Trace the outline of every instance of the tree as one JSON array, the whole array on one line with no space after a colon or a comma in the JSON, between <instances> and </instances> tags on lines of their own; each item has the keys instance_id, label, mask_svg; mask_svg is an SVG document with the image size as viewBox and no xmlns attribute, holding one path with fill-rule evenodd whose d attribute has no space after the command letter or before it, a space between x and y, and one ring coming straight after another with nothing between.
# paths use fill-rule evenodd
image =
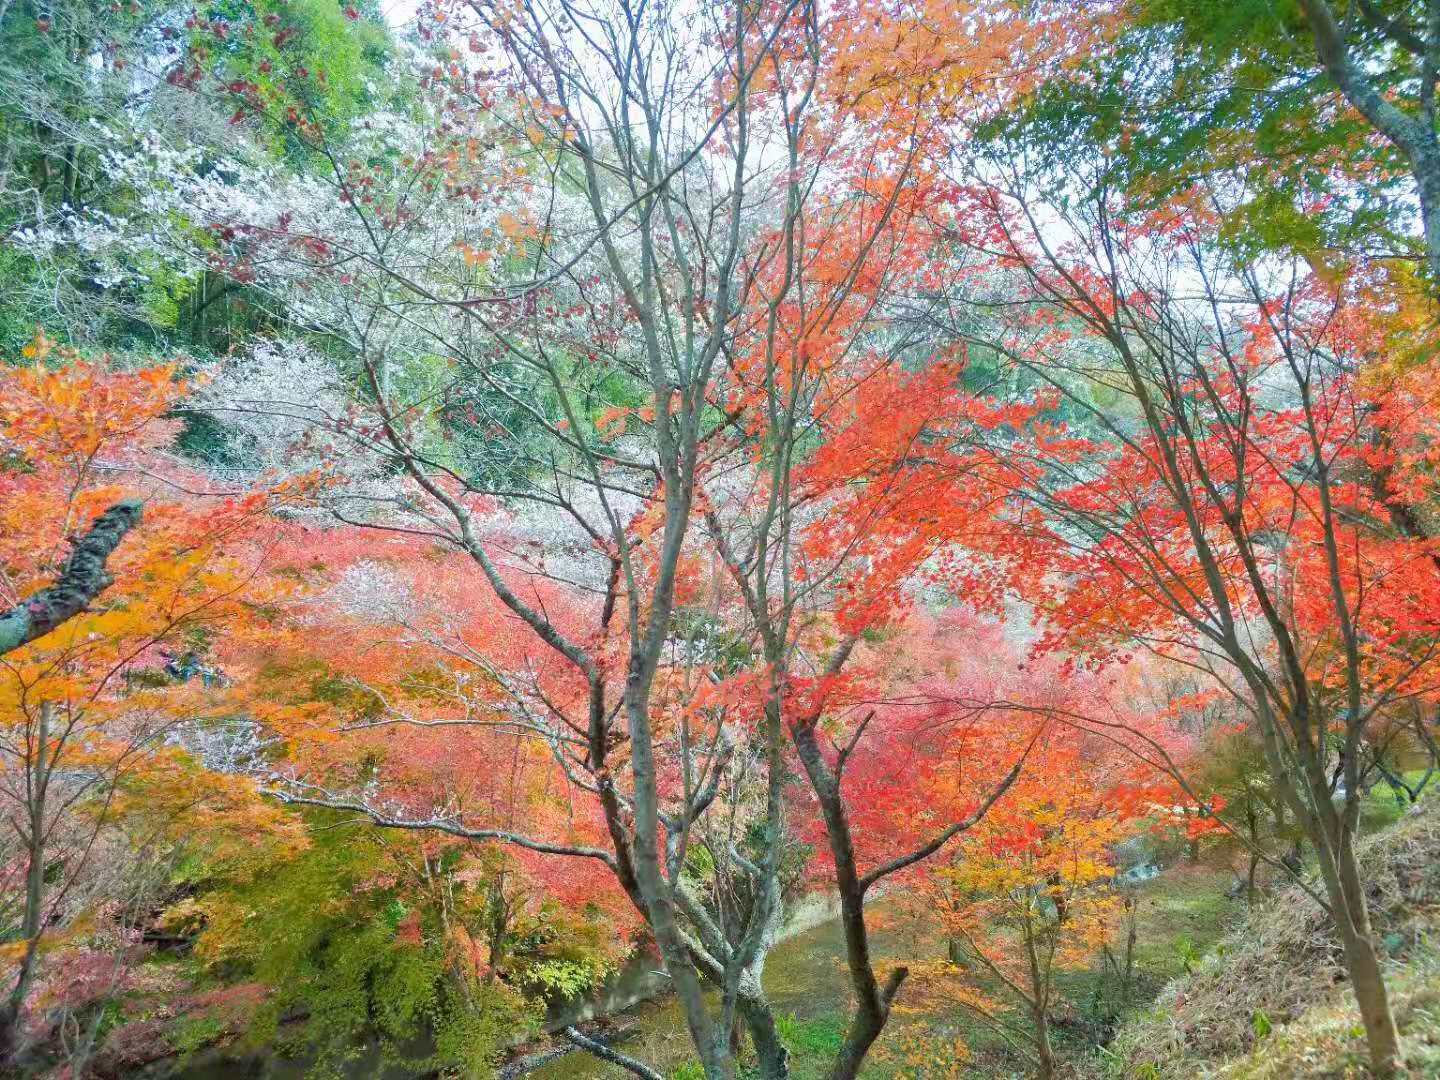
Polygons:
<instances>
[{"instance_id":1,"label":"tree","mask_svg":"<svg viewBox=\"0 0 1440 1080\"><path fill-rule=\"evenodd\" d=\"M0 654L8 653L49 632L85 611L113 581L105 570L105 563L127 533L140 519L142 506L134 500L124 500L115 504L96 517L86 532L74 540L74 549L54 582L45 586L0 615Z\"/></svg>"},{"instance_id":2,"label":"tree","mask_svg":"<svg viewBox=\"0 0 1440 1080\"><path fill-rule=\"evenodd\" d=\"M1420 26L1410 25L1408 10L1393 13L1380 4L1363 0L1342 20L1328 0L1299 0L1299 5L1313 36L1316 52L1324 70L1352 107L1361 113L1369 124L1404 155L1415 181L1419 199L1428 265L1433 279L1440 279L1440 134L1436 118L1437 95L1440 91L1440 70L1434 57L1440 52L1440 7L1427 2ZM1386 86L1403 84L1418 73L1419 79L1412 101L1401 104L1384 91ZM1374 72L1374 61L1384 58L1392 60L1381 73Z\"/></svg>"},{"instance_id":3,"label":"tree","mask_svg":"<svg viewBox=\"0 0 1440 1080\"><path fill-rule=\"evenodd\" d=\"M252 774L272 799L365 826L358 847L285 864L311 903L345 909L289 954L312 964L332 931L366 943L320 975L351 994L369 978L413 975L430 1002L533 978L571 989L604 969L521 963L556 900L583 913L565 931L583 939L607 919L654 937L708 1078L733 1078L750 1037L762 1077L788 1076L788 1054L761 979L791 890L824 877L839 902L854 1009L831 1076L858 1075L910 974L872 957L866 901L885 881L925 881L968 911L1012 920L1026 970L986 954L1029 1012L1043 1063L1053 969L1098 878L1031 882L1012 894L973 876L1037 873L1050 839L1100 865L1099 848L1038 786L1066 760L1094 786L1065 804L1077 823L1122 817L1146 799L1176 808L1190 834L1228 827L1258 860L1273 860L1261 815L1294 821L1320 859L1316 897L1335 919L1379 1071L1400 1060L1353 850L1361 791L1412 743L1436 757L1436 325L1414 258L1414 187L1431 260L1436 22L1411 25L1413 5L1365 0L1340 22L1326 0L1245 0L1229 6L1045 2L652 4L453 0L424 5L412 40L396 42L372 7L303 0L201 8L15 3L0 6L6 56L43 76L0 90L0 216L20 312L63 311L72 340L176 336L221 359L210 387L33 346L38 364L4 373L0 564L16 854L7 867L20 950L10 1040L55 928L78 924L92 835L123 849L209 808L279 829L218 772ZM1205 776L1180 729L1199 700L1221 697L1264 761ZM403 851L376 894L412 908L377 932L377 906L305 877L325 865L360 883L379 852ZM1138 669L1194 681L1148 716L1122 700ZM1096 775L1105 742L1124 746L1166 779ZM1028 841L1011 852L985 823L1009 806ZM221 947L242 903L213 903L207 943ZM220 695L191 684L201 660L229 682ZM1005 642L1035 629L1039 656L1018 657ZM1090 733L1063 754L1054 720ZM237 483L298 498L212 494ZM249 733L237 756L211 721Z\"/></svg>"},{"instance_id":4,"label":"tree","mask_svg":"<svg viewBox=\"0 0 1440 1080\"><path fill-rule=\"evenodd\" d=\"M544 646L517 671L484 644L428 629L431 644L484 675L508 703L447 721L529 732L604 824L594 843L518 830L452 804L428 807L294 773L279 796L357 810L385 828L429 828L606 866L656 936L708 1076L730 1075L737 1016L751 1034L765 1075L785 1075L787 1058L759 980L779 924L789 740L822 801L846 909L858 1013L835 1075L852 1076L881 1030L904 973L881 980L866 954L863 895L879 879L940 849L971 822L954 821L888 866L855 866L837 763L826 762L817 725L855 712L833 692L862 632L882 630L905 606L888 598L984 516L998 482L953 454L909 454L931 440L935 410L902 408L903 395L956 397L957 366L911 377L904 342L881 342L877 312L888 295L921 281L931 183L918 162L928 133L905 130L909 98L887 103L874 70L821 89L845 21L800 5L719 11L710 37L697 42L670 9L595 8L596 37L556 32L572 16L536 3L515 11L447 9L424 29L441 60L423 76L437 96L429 122L405 129L422 149L397 156L374 131L348 143L309 118L302 97L240 96L246 118L291 129L331 163L341 219L328 207L303 206L260 221L216 220L235 266L265 267L270 290L297 283L295 304L338 345L336 405L253 399L228 408L292 416L316 435L388 464L365 489L340 485L325 500L337 518L459 553L444 565L493 591L507 620ZM756 846L711 845L726 899L700 896L682 871L704 817L720 806L744 823ZM913 511L952 492L957 506L942 529L927 537ZM488 80L459 61L461 50L502 52L507 80ZM1021 414L974 405L969 425L996 427ZM719 1008L706 1007L701 978L721 988ZM730 678L743 659L760 666L760 678ZM845 449L869 440L874 454L847 459ZM706 562L729 578L705 588Z\"/></svg>"},{"instance_id":5,"label":"tree","mask_svg":"<svg viewBox=\"0 0 1440 1080\"><path fill-rule=\"evenodd\" d=\"M1103 435L1083 438L1041 428L1021 521L1024 537L1053 576L1016 579L1055 619L1054 641L1112 656L1147 651L1201 670L1255 718L1273 783L1318 853L1324 905L1336 922L1377 1072L1394 1071L1400 1052L1353 848L1359 817L1363 747L1377 717L1399 700L1434 691L1436 643L1432 595L1437 585L1427 541L1389 529L1387 508L1364 479L1369 411L1358 396L1356 373L1374 339L1363 311L1345 292L1291 262L1235 263L1208 241L1214 221L1207 205L1186 203L1134 220L1103 186L1089 200L1061 202L1053 195L1084 176L1085 164L1048 158L1037 172L997 171L979 180L969 203L990 231L964 233L1036 306L1001 332L980 336L1086 413ZM1181 281L1194 281L1201 303L1190 302ZM1053 194L1042 212L1036 184ZM1040 214L1054 214L1059 225L1040 227ZM1338 767L1344 795L1329 781Z\"/></svg>"},{"instance_id":6,"label":"tree","mask_svg":"<svg viewBox=\"0 0 1440 1080\"><path fill-rule=\"evenodd\" d=\"M247 1041L265 1047L300 1036L323 1068L353 1064L358 1036L379 1043L385 1062L413 1069L450 1068L484 1076L512 1038L537 1026L540 1002L522 995L540 978L572 978L587 965L604 963L591 938L568 932L564 914L553 899L505 928L503 946L485 931L504 877L467 855L460 842L426 834L397 834L347 825L342 815L313 811L309 847L235 868L216 865L202 882L197 894L171 907L163 917L166 928L195 934L195 955L204 968L244 985L258 983L267 991L248 1026ZM424 1039L432 1049L421 1056L415 1046Z\"/></svg>"},{"instance_id":7,"label":"tree","mask_svg":"<svg viewBox=\"0 0 1440 1080\"><path fill-rule=\"evenodd\" d=\"M37 629L5 654L0 674L0 812L15 838L15 864L3 897L14 969L0 1013L0 1046L7 1058L18 1050L25 1007L44 945L84 906L83 883L93 857L116 836L165 835L181 820L210 815L219 824L232 817L250 830L283 830L282 816L258 800L243 781L210 776L181 750L175 739L206 712L195 687L176 686L161 664L166 650L194 649L226 623L243 617L255 567L225 551L243 537L269 501L263 496L219 506L157 499L116 557L102 606L71 605L63 622L27 605ZM17 597L53 576L69 526L116 502L115 473L137 475L166 465L156 460L177 426L163 417L187 389L170 366L126 372L70 355L48 356L49 344L37 336L32 365L7 368L0 377L0 404L7 417L0 491L5 589ZM65 560L60 584L105 585L106 576L93 527Z\"/></svg>"},{"instance_id":8,"label":"tree","mask_svg":"<svg viewBox=\"0 0 1440 1080\"><path fill-rule=\"evenodd\" d=\"M1106 31L1066 45L1076 74L1050 79L1023 107L1055 146L1074 138L1106 148L1107 181L1133 199L1158 205L1201 180L1217 188L1242 187L1245 196L1225 209L1223 241L1249 251L1287 249L1345 274L1368 259L1393 258L1391 296L1414 289L1412 268L1435 270L1435 87L1428 57L1437 37L1430 5L1372 0L1342 5L1328 0L1252 0L1227 6L1178 4L1165 0L1113 5L1103 0L1080 8L1108 22Z\"/></svg>"},{"instance_id":9,"label":"tree","mask_svg":"<svg viewBox=\"0 0 1440 1080\"><path fill-rule=\"evenodd\" d=\"M1113 885L1112 850L1134 823L1127 798L1118 797L1103 761L1085 757L1062 737L1036 754L1029 774L940 862L932 863L917 877L906 906L936 914L949 943L945 961L924 963L918 974L926 991L974 1012L1006 1036L1028 1042L1038 1077L1054 1077L1056 1065L1049 1031L1059 1002L1055 973L1088 963L1110 937L1122 907ZM1017 1007L1025 1021L1017 1025L1008 1014Z\"/></svg>"},{"instance_id":10,"label":"tree","mask_svg":"<svg viewBox=\"0 0 1440 1080\"><path fill-rule=\"evenodd\" d=\"M539 293L511 302L488 287L462 199L503 178L475 168L480 137L491 138L487 87L475 85L456 65L435 82L470 117L460 134L430 133L437 149L417 163L423 183L408 169L395 169L385 191L373 191L375 176L338 169L334 180L361 225L392 237L356 261L333 231L326 231L322 265L348 282L328 314L358 360L366 387L360 401L376 446L405 469L404 504L417 497L426 532L463 554L470 568L561 667L562 698L514 693L516 710L538 709L557 761L603 811L605 847L560 843L510 830L449 826L537 851L595 860L611 870L655 934L709 1074L728 1074L730 1029L750 949L717 958L678 925L676 891L689 828L714 798L731 752L717 724L697 733L681 790L669 790L657 759L656 677L668 642L697 463L742 271L739 260L746 221L763 195L746 193L756 167L748 157L749 81L790 12L734 13L699 71L673 50L621 76L618 86L595 75L634 46L647 54L680 33L671 12L628 21L616 10L612 25L627 41L556 40L538 8L503 24L524 90L521 113L559 178L556 198L583 240L570 247L571 234L527 226L508 211L491 219L524 276L556 281L544 308L566 319L541 321ZM407 349L437 351L453 400L512 402L539 436L537 453L496 481L471 471L454 444L437 459L409 423L417 391L397 378ZM548 607L520 564L489 545L482 522L495 504L477 496L488 489L561 514L602 594L571 627ZM618 387L652 403L644 441L632 451L595 430L591 393L605 400ZM462 208L437 250L414 208L425 199ZM696 958L727 987L717 1024L700 995ZM439 287L447 294L417 338L408 305ZM751 986L747 1006L762 1039L774 1047L773 1022ZM678 325L665 315L675 301L664 273L691 274ZM721 84L718 123L708 115L714 85L732 54L741 57L734 85ZM679 194L693 184L696 198L713 181L723 193L705 208L683 206ZM401 240L425 246L425 277L399 260ZM626 111L650 109L645 148L636 145ZM701 156L723 126L735 141L728 155ZM703 221L711 210L723 217L717 232ZM636 259L621 227L640 245Z\"/></svg>"},{"instance_id":11,"label":"tree","mask_svg":"<svg viewBox=\"0 0 1440 1080\"><path fill-rule=\"evenodd\" d=\"M385 69L394 42L371 4L345 5L308 0L246 5L162 3L125 5L89 0L58 6L19 0L1 9L4 64L27 75L0 90L0 131L5 165L0 174L0 228L5 236L4 265L12 285L0 310L0 330L6 348L19 348L38 321L70 343L117 350L225 352L231 344L283 322L284 310L206 258L216 250L201 228L216 203L264 203L272 186L313 180L315 168L280 131L234 139L230 95L209 93L209 79L253 96L266 93L278 61L313 70L305 101L317 121L340 130L363 114L391 105Z\"/></svg>"}]
</instances>

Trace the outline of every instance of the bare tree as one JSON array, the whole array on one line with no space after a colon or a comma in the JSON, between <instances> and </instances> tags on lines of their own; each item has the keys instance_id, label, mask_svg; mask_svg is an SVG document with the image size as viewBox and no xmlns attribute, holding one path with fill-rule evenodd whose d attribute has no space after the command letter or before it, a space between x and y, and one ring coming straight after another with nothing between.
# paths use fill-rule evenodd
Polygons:
<instances>
[{"instance_id":1,"label":"bare tree","mask_svg":"<svg viewBox=\"0 0 1440 1080\"><path fill-rule=\"evenodd\" d=\"M516 716L543 735L570 780L600 802L611 847L583 848L446 818L405 820L378 803L292 785L280 797L354 809L384 827L431 828L605 863L655 935L707 1077L734 1076L732 1033L738 1016L749 1030L766 1077L787 1075L786 1055L757 975L781 916L777 852L782 838L779 743L770 750L769 850L758 867L750 908L725 927L681 874L694 827L729 783L735 738L723 723L679 734L680 795L667 798L656 728L655 680L675 635L676 578L692 514L703 448L718 432L714 411L746 279L745 244L768 211L771 163L759 161L752 145L755 75L796 19L796 3L765 10L738 4L707 11L708 40L691 28L696 13L673 6L577 5L530 3L503 15L477 2L473 15L498 28L516 100L515 121L545 145L552 194L528 248L529 276L507 292L438 291L456 280L443 272L462 235L423 228L428 195L419 185L402 189L388 211L372 213L338 155L334 179L354 207L353 247L329 238L332 270L347 277L347 287L324 314L326 331L343 340L358 358L365 391L361 405L377 424L359 446L398 466L412 490L383 496L393 515L371 514L366 523L417 532L465 552L488 587L585 687L576 716L508 672ZM411 421L432 401L407 395L400 376L406 349L445 356L453 373L438 398L478 387L524 420L530 435L515 439L514 468L497 480L441 459ZM579 637L549 614L523 583L522 561L492 547L473 498L481 493L561 516L589 563L577 571L598 600L594 630ZM593 426L595 385L609 373L642 386L654 413L630 439L606 440ZM594 318L588 342L568 338L545 313L551 302L619 314ZM654 506L659 526L649 541L636 537L633 518ZM717 1006L706 1003L701 980L721 989ZM618 641L624 670L615 672L607 655ZM573 360L577 350L591 358L588 373Z\"/></svg>"}]
</instances>

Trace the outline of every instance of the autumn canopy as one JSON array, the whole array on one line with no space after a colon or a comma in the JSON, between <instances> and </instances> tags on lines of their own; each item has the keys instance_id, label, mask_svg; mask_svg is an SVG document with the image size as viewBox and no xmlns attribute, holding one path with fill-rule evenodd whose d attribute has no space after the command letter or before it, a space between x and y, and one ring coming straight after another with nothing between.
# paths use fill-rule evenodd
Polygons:
<instances>
[{"instance_id":1,"label":"autumn canopy","mask_svg":"<svg viewBox=\"0 0 1440 1080\"><path fill-rule=\"evenodd\" d=\"M1379 821L1419 812L1440 758L1440 125L1440 4L1433 0L965 2L430 0L402 13L360 0L13 2L0 7L0 50L16 84L0 91L0 351L0 1056L22 1076L184 1075L195 1053L235 1070L295 1059L314 1075L545 1075L548 1036L598 1077L1120 1076L1116 1037L1231 924L1292 893L1317 912L1350 1060L1377 1076L1421 1075L1435 1042L1393 990L1431 960L1417 923L1396 939L1361 851ZM639 985L666 996L667 1050L603 1014ZM791 986L796 941L824 952L824 1009ZM1259 1054L1287 1015L1251 1008L1237 1052ZM1190 904L1193 938L1154 913ZM1200 1053L1200 1026L1185 1020L1177 1054Z\"/></svg>"}]
</instances>

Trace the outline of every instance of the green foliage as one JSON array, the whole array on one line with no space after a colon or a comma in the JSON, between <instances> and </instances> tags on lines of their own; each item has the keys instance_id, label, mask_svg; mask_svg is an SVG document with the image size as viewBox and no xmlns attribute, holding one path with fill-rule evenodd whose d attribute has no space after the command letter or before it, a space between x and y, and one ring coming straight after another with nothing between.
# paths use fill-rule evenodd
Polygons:
<instances>
[{"instance_id":1,"label":"green foliage","mask_svg":"<svg viewBox=\"0 0 1440 1080\"><path fill-rule=\"evenodd\" d=\"M378 107L377 95L392 46L383 18L374 4L361 4L368 12L331 0L219 0L204 10L208 19L235 27L219 45L210 33L196 31L196 43L217 53L217 71L225 82L241 81L259 87L258 97L281 107L280 116L291 108L333 140L344 133L353 121ZM293 124L267 125L272 150L299 168L325 168L312 139L300 138ZM347 17L347 6L360 17Z\"/></svg>"},{"instance_id":2,"label":"green foliage","mask_svg":"<svg viewBox=\"0 0 1440 1080\"><path fill-rule=\"evenodd\" d=\"M33 259L27 255L5 246L0 246L0 280L7 282L7 287L0 299L0 354L8 358L21 358L21 350L35 335L37 313L17 299L30 292L30 285L37 278L37 268Z\"/></svg>"},{"instance_id":3,"label":"green foliage","mask_svg":"<svg viewBox=\"0 0 1440 1080\"><path fill-rule=\"evenodd\" d=\"M7 181L0 195L0 233L11 239L26 233L50 237L33 250L8 244L0 249L0 275L8 285L0 301L0 348L12 356L42 323L61 341L111 350L225 352L285 315L257 292L215 271L201 271L166 235L180 236L202 250L214 245L202 227L149 190L138 190L109 156L147 158L151 139L169 145L187 142L202 153L203 169L215 160L270 155L298 173L325 174L330 164L285 116L291 107L334 146L348 136L355 120L383 109L407 109L407 100L388 77L394 39L375 0L217 0L197 6L165 0L146 4L83 0L59 4L19 0L0 8L0 69L26 74L0 97L0 139ZM73 238L64 224L79 210L79 220L130 237L124 244ZM225 125L225 117L241 99L274 115L243 129ZM182 72L196 85L170 86L163 77ZM168 178L159 174L151 186L164 190Z\"/></svg>"},{"instance_id":4,"label":"green foliage","mask_svg":"<svg viewBox=\"0 0 1440 1080\"><path fill-rule=\"evenodd\" d=\"M1203 952L1189 936L1182 936L1173 943L1173 949L1183 971L1187 974L1191 974L1203 956Z\"/></svg>"},{"instance_id":5,"label":"green foliage","mask_svg":"<svg viewBox=\"0 0 1440 1080\"><path fill-rule=\"evenodd\" d=\"M1233 3L1189 3L1184 0L1138 0L1109 46L1087 60L1073 77L1049 81L1022 110L990 126L999 153L1025 152L1057 169L1123 191L1134 207L1155 206L1199 187L1204 202L1222 214L1220 238L1240 259L1275 250L1304 253L1382 243L1406 248L1413 186L1406 163L1351 110L1333 108L1334 90L1320 75L1312 37L1295 0L1239 0ZM1403 65L1392 72L1396 86L1406 77Z\"/></svg>"},{"instance_id":6,"label":"green foliage","mask_svg":"<svg viewBox=\"0 0 1440 1080\"><path fill-rule=\"evenodd\" d=\"M1272 1023L1267 1013L1262 1009L1256 1009L1252 1015L1252 1027L1257 1039L1262 1039L1269 1035L1273 1029Z\"/></svg>"},{"instance_id":7,"label":"green foliage","mask_svg":"<svg viewBox=\"0 0 1440 1080\"><path fill-rule=\"evenodd\" d=\"M224 1021L217 1017L201 1015L181 1017L168 1032L168 1040L180 1054L188 1054L207 1046L223 1035L225 1031Z\"/></svg>"},{"instance_id":8,"label":"green foliage","mask_svg":"<svg viewBox=\"0 0 1440 1080\"><path fill-rule=\"evenodd\" d=\"M593 988L606 975L607 967L595 955L579 959L564 959L546 960L528 965L519 972L524 985L537 991L547 998L571 999L577 997Z\"/></svg>"},{"instance_id":9,"label":"green foliage","mask_svg":"<svg viewBox=\"0 0 1440 1080\"><path fill-rule=\"evenodd\" d=\"M136 258L136 267L144 276L144 283L139 290L139 304L146 321L158 330L174 331L180 327L183 313L183 306L195 292L197 284L196 276L179 271L153 253L145 253Z\"/></svg>"},{"instance_id":10,"label":"green foliage","mask_svg":"<svg viewBox=\"0 0 1440 1080\"><path fill-rule=\"evenodd\" d=\"M339 828L327 821L307 851L247 881L219 886L200 900L206 921L196 952L209 961L212 976L225 980L255 980L273 988L247 1038L261 1045L280 1040L295 1052L314 1056L317 1070L333 1070L367 1040L378 1044L387 1060L407 1060L416 1068L453 1070L476 1076L500 1053L512 1033L524 1031L536 1022L537 1008L506 983L456 977L437 911L409 904L389 871L395 853L373 831ZM293 1014L305 1017L293 1032L280 1021Z\"/></svg>"}]
</instances>

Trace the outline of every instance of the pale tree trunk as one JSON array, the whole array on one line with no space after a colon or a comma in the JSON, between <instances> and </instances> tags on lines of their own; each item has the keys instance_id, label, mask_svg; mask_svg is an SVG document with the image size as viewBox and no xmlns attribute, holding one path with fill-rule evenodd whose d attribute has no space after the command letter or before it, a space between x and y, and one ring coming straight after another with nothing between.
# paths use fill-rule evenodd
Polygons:
<instances>
[{"instance_id":1,"label":"pale tree trunk","mask_svg":"<svg viewBox=\"0 0 1440 1080\"><path fill-rule=\"evenodd\" d=\"M1027 913L1022 931L1025 945L1027 963L1030 977L1032 998L1030 1002L1033 1026L1033 1042L1036 1053L1037 1073L1038 1080L1052 1080L1055 1074L1055 1064L1049 1029L1049 1010L1051 987L1049 964L1041 960L1036 946L1034 925Z\"/></svg>"},{"instance_id":2,"label":"pale tree trunk","mask_svg":"<svg viewBox=\"0 0 1440 1080\"><path fill-rule=\"evenodd\" d=\"M1331 922L1343 951L1344 965L1364 1027L1372 1074L1384 1078L1403 1074L1402 1048L1374 938L1362 872L1354 848L1358 809L1357 777L1353 761L1347 769L1345 806L1337 810L1332 801L1326 769L1312 746L1298 746L1300 763L1309 783L1304 796L1288 775L1276 774L1276 783L1314 847Z\"/></svg>"},{"instance_id":3,"label":"pale tree trunk","mask_svg":"<svg viewBox=\"0 0 1440 1080\"><path fill-rule=\"evenodd\" d=\"M1432 146L1425 151L1412 157L1412 165L1417 179L1429 268L1433 282L1440 282L1440 149Z\"/></svg>"},{"instance_id":4,"label":"pale tree trunk","mask_svg":"<svg viewBox=\"0 0 1440 1080\"><path fill-rule=\"evenodd\" d=\"M1365 1029L1372 1070L1376 1076L1385 1077L1398 1075L1402 1064L1400 1040L1373 936L1368 932L1361 934L1343 934L1347 965L1352 981L1352 988Z\"/></svg>"},{"instance_id":5,"label":"pale tree trunk","mask_svg":"<svg viewBox=\"0 0 1440 1080\"><path fill-rule=\"evenodd\" d=\"M1335 913L1334 921L1340 937L1356 1003L1364 1025L1372 1072L1381 1078L1399 1074L1403 1065L1400 1040L1371 924L1362 872L1348 836L1342 839L1333 861L1322 857L1322 871Z\"/></svg>"},{"instance_id":6,"label":"pale tree trunk","mask_svg":"<svg viewBox=\"0 0 1440 1080\"><path fill-rule=\"evenodd\" d=\"M1048 1015L1045 1008L1037 1006L1033 1011L1034 1025L1034 1041L1037 1057L1037 1077L1041 1080L1051 1080L1055 1075L1055 1061L1050 1039Z\"/></svg>"},{"instance_id":7,"label":"pale tree trunk","mask_svg":"<svg viewBox=\"0 0 1440 1080\"><path fill-rule=\"evenodd\" d=\"M1413 115L1394 103L1376 84L1346 43L1345 28L1329 0L1299 0L1299 5L1309 23L1321 64L1352 106L1407 158L1416 183L1426 244L1426 259L1434 285L1440 286L1440 140L1435 131L1436 54L1440 52L1440 5L1430 0L1423 39L1411 44L1426 54L1419 92L1419 115ZM1393 44L1396 40L1393 28L1385 35Z\"/></svg>"},{"instance_id":8,"label":"pale tree trunk","mask_svg":"<svg viewBox=\"0 0 1440 1080\"><path fill-rule=\"evenodd\" d=\"M1311 744L1296 747L1301 767L1308 782L1305 795L1288 774L1275 773L1275 782L1313 845L1331 921L1343 950L1345 970L1364 1025L1372 1073L1379 1077L1392 1077L1404 1071L1401 1044L1374 938L1362 873L1354 848L1359 800L1357 777L1353 761L1347 766L1346 803L1340 810L1333 805L1326 768Z\"/></svg>"}]
</instances>

